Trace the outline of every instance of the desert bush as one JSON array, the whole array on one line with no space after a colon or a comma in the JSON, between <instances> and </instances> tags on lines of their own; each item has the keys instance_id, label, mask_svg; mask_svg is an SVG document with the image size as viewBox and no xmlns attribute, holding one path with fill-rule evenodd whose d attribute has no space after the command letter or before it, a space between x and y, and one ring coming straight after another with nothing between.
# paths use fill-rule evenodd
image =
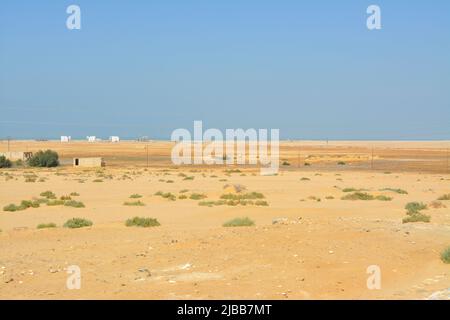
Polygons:
<instances>
[{"instance_id":1,"label":"desert bush","mask_svg":"<svg viewBox=\"0 0 450 320\"><path fill-rule=\"evenodd\" d=\"M345 188L341 190L343 191L342 192L348 193L349 192L354 192L359 191L359 189L351 188Z\"/></svg>"},{"instance_id":2,"label":"desert bush","mask_svg":"<svg viewBox=\"0 0 450 320\"><path fill-rule=\"evenodd\" d=\"M179 192L181 193L186 193L190 191L188 189L184 189Z\"/></svg>"},{"instance_id":3,"label":"desert bush","mask_svg":"<svg viewBox=\"0 0 450 320\"><path fill-rule=\"evenodd\" d=\"M33 167L55 167L59 165L59 157L57 153L57 152L51 150L48 150L44 151L39 151L32 156L28 161L28 164Z\"/></svg>"},{"instance_id":4,"label":"desert bush","mask_svg":"<svg viewBox=\"0 0 450 320\"><path fill-rule=\"evenodd\" d=\"M302 181L310 181L310 179L306 177L303 177L299 180Z\"/></svg>"},{"instance_id":5,"label":"desert bush","mask_svg":"<svg viewBox=\"0 0 450 320\"><path fill-rule=\"evenodd\" d=\"M77 196L80 196L80 194L76 192L72 192L71 194L70 192L70 196L75 196L73 197Z\"/></svg>"},{"instance_id":6,"label":"desert bush","mask_svg":"<svg viewBox=\"0 0 450 320\"><path fill-rule=\"evenodd\" d=\"M6 211L13 212L21 210L20 207L14 204L10 204L8 205L4 207L3 206L3 211Z\"/></svg>"},{"instance_id":7,"label":"desert bush","mask_svg":"<svg viewBox=\"0 0 450 320\"><path fill-rule=\"evenodd\" d=\"M254 221L253 221L247 217L243 218L236 218L228 221L223 224L223 227L237 227L248 226L252 226L254 225Z\"/></svg>"},{"instance_id":8,"label":"desert bush","mask_svg":"<svg viewBox=\"0 0 450 320\"><path fill-rule=\"evenodd\" d=\"M423 213L418 212L413 214L412 214L404 218L403 218L402 222L404 223L419 222L430 222L431 218L430 216L422 214Z\"/></svg>"},{"instance_id":9,"label":"desert bush","mask_svg":"<svg viewBox=\"0 0 450 320\"><path fill-rule=\"evenodd\" d=\"M221 199L232 200L239 200L258 199L264 199L265 197L262 193L256 192L250 192L252 193L238 194L229 193L227 194L223 194L221 197Z\"/></svg>"},{"instance_id":10,"label":"desert bush","mask_svg":"<svg viewBox=\"0 0 450 320\"><path fill-rule=\"evenodd\" d=\"M150 227L161 226L157 219L153 218L137 217L136 215L136 217L129 219L125 223L127 227L135 226L140 227L145 227L143 228Z\"/></svg>"},{"instance_id":11,"label":"desert bush","mask_svg":"<svg viewBox=\"0 0 450 320\"><path fill-rule=\"evenodd\" d=\"M4 156L0 156L0 168L10 168L12 165L11 161Z\"/></svg>"},{"instance_id":12,"label":"desert bush","mask_svg":"<svg viewBox=\"0 0 450 320\"><path fill-rule=\"evenodd\" d=\"M64 205L65 203L65 201L63 200L52 200L47 202L47 206L55 206Z\"/></svg>"},{"instance_id":13,"label":"desert bush","mask_svg":"<svg viewBox=\"0 0 450 320\"><path fill-rule=\"evenodd\" d=\"M183 199L187 199L187 196L183 194L182 194L178 196L178 199L183 200Z\"/></svg>"},{"instance_id":14,"label":"desert bush","mask_svg":"<svg viewBox=\"0 0 450 320\"><path fill-rule=\"evenodd\" d=\"M129 198L135 199L142 198L142 195L138 194L131 194Z\"/></svg>"},{"instance_id":15,"label":"desert bush","mask_svg":"<svg viewBox=\"0 0 450 320\"><path fill-rule=\"evenodd\" d=\"M192 193L189 198L193 200L201 200L206 198L208 197L204 194L196 193Z\"/></svg>"},{"instance_id":16,"label":"desert bush","mask_svg":"<svg viewBox=\"0 0 450 320\"><path fill-rule=\"evenodd\" d=\"M93 182L98 183L100 183L104 181L101 179L94 179Z\"/></svg>"},{"instance_id":17,"label":"desert bush","mask_svg":"<svg viewBox=\"0 0 450 320\"><path fill-rule=\"evenodd\" d=\"M266 202L268 201L262 200L257 200L253 203L257 206L267 206L270 205Z\"/></svg>"},{"instance_id":18,"label":"desert bush","mask_svg":"<svg viewBox=\"0 0 450 320\"><path fill-rule=\"evenodd\" d=\"M305 161L304 166L311 166L311 163L306 162Z\"/></svg>"},{"instance_id":19,"label":"desert bush","mask_svg":"<svg viewBox=\"0 0 450 320\"><path fill-rule=\"evenodd\" d=\"M73 200L69 200L64 203L64 206L72 207L77 208L84 208L85 206L82 202Z\"/></svg>"},{"instance_id":20,"label":"desert bush","mask_svg":"<svg viewBox=\"0 0 450 320\"><path fill-rule=\"evenodd\" d=\"M326 195L325 199L331 200L335 198L332 196L327 196Z\"/></svg>"},{"instance_id":21,"label":"desert bush","mask_svg":"<svg viewBox=\"0 0 450 320\"><path fill-rule=\"evenodd\" d=\"M405 205L405 209L407 210L407 214L411 214L418 213L419 211L427 209L427 205L421 202L410 202Z\"/></svg>"},{"instance_id":22,"label":"desert bush","mask_svg":"<svg viewBox=\"0 0 450 320\"><path fill-rule=\"evenodd\" d=\"M392 199L393 198L388 196L382 195L378 195L374 198L377 200L382 201L391 201Z\"/></svg>"},{"instance_id":23,"label":"desert bush","mask_svg":"<svg viewBox=\"0 0 450 320\"><path fill-rule=\"evenodd\" d=\"M57 227L55 223L41 223L43 224L39 224L37 227L37 229L53 228L56 228Z\"/></svg>"},{"instance_id":24,"label":"desert bush","mask_svg":"<svg viewBox=\"0 0 450 320\"><path fill-rule=\"evenodd\" d=\"M194 176L187 176L182 180L194 180Z\"/></svg>"},{"instance_id":25,"label":"desert bush","mask_svg":"<svg viewBox=\"0 0 450 320\"><path fill-rule=\"evenodd\" d=\"M437 200L446 201L446 200L450 200L450 193L446 194L445 194L439 197Z\"/></svg>"},{"instance_id":26,"label":"desert bush","mask_svg":"<svg viewBox=\"0 0 450 320\"><path fill-rule=\"evenodd\" d=\"M400 194L407 194L409 193L405 190L398 188L382 188L384 189L380 189L380 191L389 191L394 192Z\"/></svg>"},{"instance_id":27,"label":"desert bush","mask_svg":"<svg viewBox=\"0 0 450 320\"><path fill-rule=\"evenodd\" d=\"M282 164L284 166L290 166L290 163L287 161L283 161Z\"/></svg>"},{"instance_id":28,"label":"desert bush","mask_svg":"<svg viewBox=\"0 0 450 320\"><path fill-rule=\"evenodd\" d=\"M66 195L64 195L60 197L60 200L65 200L63 201L71 200L71 197Z\"/></svg>"},{"instance_id":29,"label":"desert bush","mask_svg":"<svg viewBox=\"0 0 450 320\"><path fill-rule=\"evenodd\" d=\"M40 193L40 196L44 197L48 199L56 199L56 195L51 191L47 191Z\"/></svg>"},{"instance_id":30,"label":"desert bush","mask_svg":"<svg viewBox=\"0 0 450 320\"><path fill-rule=\"evenodd\" d=\"M124 202L124 204L122 205L129 206L145 206L145 203L144 203L139 200L138 201Z\"/></svg>"},{"instance_id":31,"label":"desert bush","mask_svg":"<svg viewBox=\"0 0 450 320\"><path fill-rule=\"evenodd\" d=\"M442 251L441 256L441 260L445 263L450 264L450 247L448 247Z\"/></svg>"},{"instance_id":32,"label":"desert bush","mask_svg":"<svg viewBox=\"0 0 450 320\"><path fill-rule=\"evenodd\" d=\"M367 193L361 192L353 192L355 193L345 195L340 199L345 200L373 200L375 197L372 195Z\"/></svg>"},{"instance_id":33,"label":"desert bush","mask_svg":"<svg viewBox=\"0 0 450 320\"><path fill-rule=\"evenodd\" d=\"M343 161L340 161L336 164L341 165L345 165L347 164Z\"/></svg>"},{"instance_id":34,"label":"desert bush","mask_svg":"<svg viewBox=\"0 0 450 320\"><path fill-rule=\"evenodd\" d=\"M66 228L77 228L88 227L93 225L92 221L82 218L74 218L67 220L65 224L63 226Z\"/></svg>"}]
</instances>

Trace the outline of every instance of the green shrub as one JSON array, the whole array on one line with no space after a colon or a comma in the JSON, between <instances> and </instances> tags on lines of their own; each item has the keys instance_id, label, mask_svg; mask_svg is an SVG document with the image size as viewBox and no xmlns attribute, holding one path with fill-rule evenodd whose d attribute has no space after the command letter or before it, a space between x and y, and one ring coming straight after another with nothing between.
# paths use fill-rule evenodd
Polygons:
<instances>
[{"instance_id":1,"label":"green shrub","mask_svg":"<svg viewBox=\"0 0 450 320\"><path fill-rule=\"evenodd\" d=\"M70 196L69 196L64 195L60 197L60 200L69 201L67 200L72 200Z\"/></svg>"},{"instance_id":2,"label":"green shrub","mask_svg":"<svg viewBox=\"0 0 450 320\"><path fill-rule=\"evenodd\" d=\"M354 192L356 193L348 194L346 195L341 198L343 200L372 200L375 198L374 196L367 193L361 192Z\"/></svg>"},{"instance_id":3,"label":"green shrub","mask_svg":"<svg viewBox=\"0 0 450 320\"><path fill-rule=\"evenodd\" d=\"M359 189L351 188L345 188L341 190L343 191L342 192L348 193L349 192L361 191Z\"/></svg>"},{"instance_id":4,"label":"green shrub","mask_svg":"<svg viewBox=\"0 0 450 320\"><path fill-rule=\"evenodd\" d=\"M407 210L407 214L411 214L418 213L419 211L427 209L427 205L421 202L410 202L405 205L405 209Z\"/></svg>"},{"instance_id":5,"label":"green shrub","mask_svg":"<svg viewBox=\"0 0 450 320\"><path fill-rule=\"evenodd\" d=\"M11 161L4 156L0 156L0 168L10 168L12 165Z\"/></svg>"},{"instance_id":6,"label":"green shrub","mask_svg":"<svg viewBox=\"0 0 450 320\"><path fill-rule=\"evenodd\" d=\"M56 195L51 191L46 191L44 192L43 192L39 195L43 197L44 197L48 199L56 199Z\"/></svg>"},{"instance_id":7,"label":"green shrub","mask_svg":"<svg viewBox=\"0 0 450 320\"><path fill-rule=\"evenodd\" d=\"M347 164L343 161L340 161L336 164L341 165L345 165Z\"/></svg>"},{"instance_id":8,"label":"green shrub","mask_svg":"<svg viewBox=\"0 0 450 320\"><path fill-rule=\"evenodd\" d=\"M160 226L160 224L157 219L153 218L137 217L133 217L135 218L128 219L125 224L126 224L127 227L135 226L140 227L145 227L143 228L149 227Z\"/></svg>"},{"instance_id":9,"label":"green shrub","mask_svg":"<svg viewBox=\"0 0 450 320\"><path fill-rule=\"evenodd\" d=\"M447 247L441 254L441 260L445 263L450 264L450 247Z\"/></svg>"},{"instance_id":10,"label":"green shrub","mask_svg":"<svg viewBox=\"0 0 450 320\"><path fill-rule=\"evenodd\" d=\"M42 223L44 224L39 224L37 227L37 229L51 228L55 228L57 227L55 223Z\"/></svg>"},{"instance_id":11,"label":"green shrub","mask_svg":"<svg viewBox=\"0 0 450 320\"><path fill-rule=\"evenodd\" d=\"M77 208L84 208L85 206L82 202L73 200L69 200L64 203L64 206L72 207Z\"/></svg>"},{"instance_id":12,"label":"green shrub","mask_svg":"<svg viewBox=\"0 0 450 320\"><path fill-rule=\"evenodd\" d=\"M54 151L50 150L45 150L47 151L39 151L35 154L28 160L28 164L33 167L55 167L59 165L59 158L58 154Z\"/></svg>"},{"instance_id":13,"label":"green shrub","mask_svg":"<svg viewBox=\"0 0 450 320\"><path fill-rule=\"evenodd\" d=\"M139 200L139 201L124 202L124 204L122 205L129 206L145 206L145 203L144 203Z\"/></svg>"},{"instance_id":14,"label":"green shrub","mask_svg":"<svg viewBox=\"0 0 450 320\"><path fill-rule=\"evenodd\" d=\"M80 196L80 194L76 192L72 192L71 194L70 192L70 196L75 196L73 197L77 196Z\"/></svg>"},{"instance_id":15,"label":"green shrub","mask_svg":"<svg viewBox=\"0 0 450 320\"><path fill-rule=\"evenodd\" d=\"M65 201L61 200L52 200L47 202L47 206L55 206L64 205L65 203Z\"/></svg>"},{"instance_id":16,"label":"green shrub","mask_svg":"<svg viewBox=\"0 0 450 320\"><path fill-rule=\"evenodd\" d=\"M310 181L310 179L306 177L303 177L299 180L302 181Z\"/></svg>"},{"instance_id":17,"label":"green shrub","mask_svg":"<svg viewBox=\"0 0 450 320\"><path fill-rule=\"evenodd\" d=\"M193 200L201 200L207 198L207 196L203 194L197 193L192 193L189 198Z\"/></svg>"},{"instance_id":18,"label":"green shrub","mask_svg":"<svg viewBox=\"0 0 450 320\"><path fill-rule=\"evenodd\" d=\"M254 225L254 221L253 221L247 217L243 218L236 218L226 222L223 225L223 227L237 227L248 226L252 226Z\"/></svg>"},{"instance_id":19,"label":"green shrub","mask_svg":"<svg viewBox=\"0 0 450 320\"><path fill-rule=\"evenodd\" d=\"M384 201L391 201L392 199L393 198L388 196L382 195L378 195L374 198L377 200Z\"/></svg>"},{"instance_id":20,"label":"green shrub","mask_svg":"<svg viewBox=\"0 0 450 320\"><path fill-rule=\"evenodd\" d=\"M20 207L14 204L10 204L4 207L3 208L4 211L14 212L20 210L21 210Z\"/></svg>"},{"instance_id":21,"label":"green shrub","mask_svg":"<svg viewBox=\"0 0 450 320\"><path fill-rule=\"evenodd\" d=\"M183 179L184 180L194 180L194 176L188 176Z\"/></svg>"},{"instance_id":22,"label":"green shrub","mask_svg":"<svg viewBox=\"0 0 450 320\"><path fill-rule=\"evenodd\" d=\"M262 200L257 200L253 203L257 206L267 206L270 205L266 202L268 201Z\"/></svg>"},{"instance_id":23,"label":"green shrub","mask_svg":"<svg viewBox=\"0 0 450 320\"><path fill-rule=\"evenodd\" d=\"M423 213L415 213L403 218L402 222L404 223L419 222L430 222L431 218L430 216L422 214Z\"/></svg>"},{"instance_id":24,"label":"green shrub","mask_svg":"<svg viewBox=\"0 0 450 320\"><path fill-rule=\"evenodd\" d=\"M63 226L66 228L77 228L88 227L93 225L92 221L82 218L73 218L66 221L66 222Z\"/></svg>"},{"instance_id":25,"label":"green shrub","mask_svg":"<svg viewBox=\"0 0 450 320\"><path fill-rule=\"evenodd\" d=\"M187 199L187 196L183 194L182 194L178 196L178 199L183 200L183 199Z\"/></svg>"},{"instance_id":26,"label":"green shrub","mask_svg":"<svg viewBox=\"0 0 450 320\"><path fill-rule=\"evenodd\" d=\"M138 194L133 194L128 197L134 199L141 198L142 198L142 195Z\"/></svg>"}]
</instances>

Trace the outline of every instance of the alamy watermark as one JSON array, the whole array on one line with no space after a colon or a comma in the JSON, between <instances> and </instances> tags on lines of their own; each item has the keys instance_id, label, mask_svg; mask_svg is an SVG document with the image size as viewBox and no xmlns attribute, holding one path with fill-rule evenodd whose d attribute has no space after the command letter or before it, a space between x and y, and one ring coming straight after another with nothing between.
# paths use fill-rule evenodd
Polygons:
<instances>
[{"instance_id":1,"label":"alamy watermark","mask_svg":"<svg viewBox=\"0 0 450 320\"><path fill-rule=\"evenodd\" d=\"M268 129L234 129L226 129L225 136L219 129L211 128L203 132L203 125L202 121L194 121L194 131L192 136L189 130L182 128L177 129L172 132L171 141L178 142L172 149L171 156L172 162L176 165L194 164L199 165L203 164L210 165L230 165L237 164L241 165L248 164L261 166L260 171L262 175L278 174L279 164L279 129L270 129L270 141L268 134Z\"/></svg>"}]
</instances>

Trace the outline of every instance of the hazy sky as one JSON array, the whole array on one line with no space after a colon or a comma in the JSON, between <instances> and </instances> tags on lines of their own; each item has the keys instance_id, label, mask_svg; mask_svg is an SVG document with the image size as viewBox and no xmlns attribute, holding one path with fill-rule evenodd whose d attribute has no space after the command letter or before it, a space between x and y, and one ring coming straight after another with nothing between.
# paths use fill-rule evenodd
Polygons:
<instances>
[{"instance_id":1,"label":"hazy sky","mask_svg":"<svg viewBox=\"0 0 450 320\"><path fill-rule=\"evenodd\" d=\"M108 1L90 0L70 1L2 0L0 7L0 138L11 136L17 138L59 138L60 134L76 137L117 135L130 138L145 135L158 139L167 139L175 128L192 128L194 120L202 120L205 128L279 128L281 138L319 139L450 139L450 1L402 0L379 1L293 0L198 0ZM366 28L367 7L372 4L381 6L382 30L370 31ZM81 6L81 30L66 29L67 8L71 3Z\"/></svg>"}]
</instances>

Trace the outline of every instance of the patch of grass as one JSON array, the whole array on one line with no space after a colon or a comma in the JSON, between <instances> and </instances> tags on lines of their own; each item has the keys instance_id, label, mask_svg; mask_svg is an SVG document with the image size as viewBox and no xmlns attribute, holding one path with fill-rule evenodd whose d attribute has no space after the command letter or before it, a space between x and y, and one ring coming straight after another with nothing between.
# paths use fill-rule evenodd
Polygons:
<instances>
[{"instance_id":1,"label":"patch of grass","mask_svg":"<svg viewBox=\"0 0 450 320\"><path fill-rule=\"evenodd\" d=\"M340 199L345 200L373 200L376 198L372 195L367 193L361 192L353 192L355 193L345 195Z\"/></svg>"},{"instance_id":2,"label":"patch of grass","mask_svg":"<svg viewBox=\"0 0 450 320\"><path fill-rule=\"evenodd\" d=\"M450 246L448 247L442 251L441 255L441 259L444 263L449 264L450 264Z\"/></svg>"},{"instance_id":3,"label":"patch of grass","mask_svg":"<svg viewBox=\"0 0 450 320\"><path fill-rule=\"evenodd\" d=\"M128 198L135 199L142 198L142 195L138 194L133 194Z\"/></svg>"},{"instance_id":4,"label":"patch of grass","mask_svg":"<svg viewBox=\"0 0 450 320\"><path fill-rule=\"evenodd\" d=\"M70 196L62 196L61 195L60 200L69 201L67 200L72 200Z\"/></svg>"},{"instance_id":5,"label":"patch of grass","mask_svg":"<svg viewBox=\"0 0 450 320\"><path fill-rule=\"evenodd\" d=\"M82 202L73 200L69 200L64 203L64 206L72 207L77 208L84 208L85 206Z\"/></svg>"},{"instance_id":6,"label":"patch of grass","mask_svg":"<svg viewBox=\"0 0 450 320\"><path fill-rule=\"evenodd\" d=\"M330 200L335 199L333 196L326 196L325 199Z\"/></svg>"},{"instance_id":7,"label":"patch of grass","mask_svg":"<svg viewBox=\"0 0 450 320\"><path fill-rule=\"evenodd\" d=\"M16 211L23 210L21 209L20 208L20 207L14 204L10 204L8 205L3 207L3 211L15 212Z\"/></svg>"},{"instance_id":8,"label":"patch of grass","mask_svg":"<svg viewBox=\"0 0 450 320\"><path fill-rule=\"evenodd\" d=\"M76 192L72 192L71 194L70 192L70 196L76 197L74 196L80 196L80 194Z\"/></svg>"},{"instance_id":9,"label":"patch of grass","mask_svg":"<svg viewBox=\"0 0 450 320\"><path fill-rule=\"evenodd\" d=\"M189 198L193 200L201 200L206 198L208 197L204 194L196 193L192 193Z\"/></svg>"},{"instance_id":10,"label":"patch of grass","mask_svg":"<svg viewBox=\"0 0 450 320\"><path fill-rule=\"evenodd\" d=\"M126 221L125 225L128 227L134 226L139 227L145 227L143 228L151 227L160 226L160 224L157 219L153 218L137 217L136 215L136 217L129 219Z\"/></svg>"},{"instance_id":11,"label":"patch of grass","mask_svg":"<svg viewBox=\"0 0 450 320\"><path fill-rule=\"evenodd\" d=\"M445 201L450 200L450 193L446 194L445 194L439 197L437 200Z\"/></svg>"},{"instance_id":12,"label":"patch of grass","mask_svg":"<svg viewBox=\"0 0 450 320\"><path fill-rule=\"evenodd\" d=\"M40 196L44 197L48 199L56 199L56 197L55 193L54 193L51 191L47 191L40 193Z\"/></svg>"},{"instance_id":13,"label":"patch of grass","mask_svg":"<svg viewBox=\"0 0 450 320\"><path fill-rule=\"evenodd\" d=\"M55 206L64 205L65 203L65 201L61 200L52 200L47 202L47 206Z\"/></svg>"},{"instance_id":14,"label":"patch of grass","mask_svg":"<svg viewBox=\"0 0 450 320\"><path fill-rule=\"evenodd\" d=\"M310 179L306 177L303 177L299 180L302 181L310 181Z\"/></svg>"},{"instance_id":15,"label":"patch of grass","mask_svg":"<svg viewBox=\"0 0 450 320\"><path fill-rule=\"evenodd\" d=\"M194 176L187 176L182 180L194 180Z\"/></svg>"},{"instance_id":16,"label":"patch of grass","mask_svg":"<svg viewBox=\"0 0 450 320\"><path fill-rule=\"evenodd\" d=\"M421 222L430 222L431 218L430 216L422 214L423 213L418 212L413 214L412 214L404 218L403 218L402 222L404 223Z\"/></svg>"},{"instance_id":17,"label":"patch of grass","mask_svg":"<svg viewBox=\"0 0 450 320\"><path fill-rule=\"evenodd\" d=\"M73 218L68 220L67 220L63 227L68 228L77 228L88 227L93 225L92 221L82 218Z\"/></svg>"},{"instance_id":18,"label":"patch of grass","mask_svg":"<svg viewBox=\"0 0 450 320\"><path fill-rule=\"evenodd\" d=\"M190 191L188 189L184 189L179 192L181 193L186 193Z\"/></svg>"},{"instance_id":19,"label":"patch of grass","mask_svg":"<svg viewBox=\"0 0 450 320\"><path fill-rule=\"evenodd\" d=\"M231 194L233 193L223 194L221 197L221 199L230 200L237 200L260 199L264 199L265 197L262 193L256 192L250 192L252 193L238 194Z\"/></svg>"},{"instance_id":20,"label":"patch of grass","mask_svg":"<svg viewBox=\"0 0 450 320\"><path fill-rule=\"evenodd\" d=\"M382 188L384 189L380 189L380 191L389 191L394 192L400 194L407 194L409 193L405 190L398 188Z\"/></svg>"},{"instance_id":21,"label":"patch of grass","mask_svg":"<svg viewBox=\"0 0 450 320\"><path fill-rule=\"evenodd\" d=\"M223 224L223 227L237 227L250 226L254 226L254 221L247 217L243 217L245 218L236 218L228 221Z\"/></svg>"},{"instance_id":22,"label":"patch of grass","mask_svg":"<svg viewBox=\"0 0 450 320\"><path fill-rule=\"evenodd\" d=\"M186 195L182 194L178 196L178 199L183 200L188 198Z\"/></svg>"},{"instance_id":23,"label":"patch of grass","mask_svg":"<svg viewBox=\"0 0 450 320\"><path fill-rule=\"evenodd\" d=\"M128 206L145 206L145 203L144 203L139 200L137 201L124 202L123 205Z\"/></svg>"},{"instance_id":24,"label":"patch of grass","mask_svg":"<svg viewBox=\"0 0 450 320\"><path fill-rule=\"evenodd\" d=\"M257 200L253 203L257 206L268 206L270 205L266 202L268 201L262 200Z\"/></svg>"},{"instance_id":25,"label":"patch of grass","mask_svg":"<svg viewBox=\"0 0 450 320\"><path fill-rule=\"evenodd\" d=\"M388 196L382 195L378 195L374 198L377 200L382 201L391 201L392 199L393 198Z\"/></svg>"},{"instance_id":26,"label":"patch of grass","mask_svg":"<svg viewBox=\"0 0 450 320\"><path fill-rule=\"evenodd\" d=\"M43 224L39 224L37 227L37 229L53 228L55 228L58 226L54 223L41 223Z\"/></svg>"}]
</instances>

